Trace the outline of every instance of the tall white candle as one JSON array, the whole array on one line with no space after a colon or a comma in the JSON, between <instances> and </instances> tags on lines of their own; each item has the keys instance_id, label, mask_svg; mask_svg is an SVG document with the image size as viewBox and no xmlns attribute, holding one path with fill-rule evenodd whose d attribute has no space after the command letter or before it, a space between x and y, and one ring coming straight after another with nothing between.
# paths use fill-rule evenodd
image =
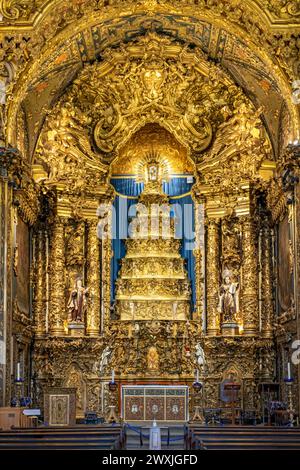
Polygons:
<instances>
[{"instance_id":1,"label":"tall white candle","mask_svg":"<svg viewBox=\"0 0 300 470\"><path fill-rule=\"evenodd\" d=\"M288 362L287 367L288 375L288 379L291 379L291 367L290 362Z\"/></svg>"},{"instance_id":2,"label":"tall white candle","mask_svg":"<svg viewBox=\"0 0 300 470\"><path fill-rule=\"evenodd\" d=\"M20 380L20 362L18 362L17 365L17 380Z\"/></svg>"},{"instance_id":3,"label":"tall white candle","mask_svg":"<svg viewBox=\"0 0 300 470\"><path fill-rule=\"evenodd\" d=\"M114 381L115 377L115 373L113 369L112 372L112 380L111 380L113 384L115 380Z\"/></svg>"}]
</instances>

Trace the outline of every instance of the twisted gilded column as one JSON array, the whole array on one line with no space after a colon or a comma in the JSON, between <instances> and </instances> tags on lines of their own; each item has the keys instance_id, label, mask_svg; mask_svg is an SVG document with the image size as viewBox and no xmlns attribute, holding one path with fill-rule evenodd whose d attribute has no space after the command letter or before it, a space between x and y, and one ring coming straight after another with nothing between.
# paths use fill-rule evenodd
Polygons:
<instances>
[{"instance_id":1,"label":"twisted gilded column","mask_svg":"<svg viewBox=\"0 0 300 470\"><path fill-rule=\"evenodd\" d=\"M271 240L271 235L270 228L267 221L266 221L262 229L261 244L261 253L262 275L261 297L262 301L261 333L263 337L267 338L271 338L273 335L272 322L273 324L273 304L272 299L273 295L272 286L272 270L271 265L272 261Z\"/></svg>"},{"instance_id":2,"label":"twisted gilded column","mask_svg":"<svg viewBox=\"0 0 300 470\"><path fill-rule=\"evenodd\" d=\"M243 254L242 273L242 308L244 324L244 335L249 336L256 335L258 328L258 268L257 247L254 222L251 216L246 216L241 219L242 225L242 250Z\"/></svg>"},{"instance_id":3,"label":"twisted gilded column","mask_svg":"<svg viewBox=\"0 0 300 470\"><path fill-rule=\"evenodd\" d=\"M65 251L64 228L64 220L60 218L57 218L53 227L52 232L50 264L50 308L49 328L52 335L60 336L64 336L64 323L66 306L65 303Z\"/></svg>"},{"instance_id":4,"label":"twisted gilded column","mask_svg":"<svg viewBox=\"0 0 300 470\"><path fill-rule=\"evenodd\" d=\"M206 275L207 297L207 335L212 336L219 334L219 318L218 307L219 295L220 261L220 250L219 248L220 238L219 221L214 219L212 220L208 220L207 227L207 255L206 259L207 263Z\"/></svg>"},{"instance_id":5,"label":"twisted gilded column","mask_svg":"<svg viewBox=\"0 0 300 470\"><path fill-rule=\"evenodd\" d=\"M97 219L88 222L88 235L87 258L88 265L87 280L87 285L89 289L90 298L89 305L87 312L87 328L86 332L88 336L95 337L99 336L100 316L100 242L97 235L97 228L98 220Z\"/></svg>"},{"instance_id":6,"label":"twisted gilded column","mask_svg":"<svg viewBox=\"0 0 300 470\"><path fill-rule=\"evenodd\" d=\"M38 230L34 237L35 253L35 285L34 308L34 312L36 332L36 336L43 336L46 332L46 291L47 293L46 284L46 247L44 231L42 230Z\"/></svg>"}]
</instances>

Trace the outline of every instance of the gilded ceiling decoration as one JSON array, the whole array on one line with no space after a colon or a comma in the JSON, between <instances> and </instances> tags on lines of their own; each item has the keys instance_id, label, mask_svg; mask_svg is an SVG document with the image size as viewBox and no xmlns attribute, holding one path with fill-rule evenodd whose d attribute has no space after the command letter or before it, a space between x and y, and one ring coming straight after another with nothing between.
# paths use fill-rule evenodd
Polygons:
<instances>
[{"instance_id":1,"label":"gilded ceiling decoration","mask_svg":"<svg viewBox=\"0 0 300 470\"><path fill-rule=\"evenodd\" d=\"M141 140L148 124L155 125L164 129L173 135L173 147L167 151L175 158L179 151L174 148L174 137L178 142L177 146L182 154L183 149L188 149L188 155L195 163L202 161L201 153L210 146L215 132L219 133L213 147L220 146L215 152L222 155L223 146L227 148L224 157L225 161L234 146L236 151L240 151L248 138L252 122L257 123L260 112L255 114L252 104L226 74L215 65L206 61L202 51L190 48L172 40L151 33L134 44L124 44L118 50L107 49L102 57L102 61L86 66L48 116L39 140L35 157L46 164L49 182L69 181L69 172L77 180L71 183L77 185L83 184L85 169L106 173L110 164L118 154L120 159L129 156L128 163L141 150L146 151ZM226 129L230 131L226 144L221 142L226 134ZM239 130L243 130L239 140L235 142ZM168 142L159 145L160 149Z\"/></svg>"},{"instance_id":2,"label":"gilded ceiling decoration","mask_svg":"<svg viewBox=\"0 0 300 470\"><path fill-rule=\"evenodd\" d=\"M195 5L194 1L175 1L170 3L159 1L92 1L80 0L72 2L50 1L41 2L13 1L1 1L0 6L4 21L0 26L1 42L0 54L3 61L12 62L17 72L13 81L19 77L25 67L29 66L14 90L14 100L8 108L7 139L13 145L17 138L16 121L21 101L25 112L24 133L30 136L26 150L27 157L31 159L38 136L48 111L78 73L85 63L97 60L107 46L130 41L151 31L196 45L211 59L219 63L245 91L255 104L264 105L264 117L275 153L279 152L278 133L285 129L284 144L297 135L297 111L291 102L290 82L299 76L299 2L281 1L230 1L201 0ZM282 123L289 120L288 125Z\"/></svg>"}]
</instances>

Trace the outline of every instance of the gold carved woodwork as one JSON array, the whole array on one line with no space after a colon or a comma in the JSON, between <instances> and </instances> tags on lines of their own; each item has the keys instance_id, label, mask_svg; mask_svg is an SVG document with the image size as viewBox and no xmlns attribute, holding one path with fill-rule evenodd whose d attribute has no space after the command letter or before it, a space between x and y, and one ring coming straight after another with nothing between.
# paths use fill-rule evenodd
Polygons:
<instances>
[{"instance_id":1,"label":"gold carved woodwork","mask_svg":"<svg viewBox=\"0 0 300 470\"><path fill-rule=\"evenodd\" d=\"M212 219L208 220L206 225L207 229L207 245L206 262L207 270L209 270L209 274L206 281L207 296L207 326L206 330L208 335L213 336L219 334L220 322L218 309L220 273L220 225L218 220Z\"/></svg>"},{"instance_id":2,"label":"gold carved woodwork","mask_svg":"<svg viewBox=\"0 0 300 470\"><path fill-rule=\"evenodd\" d=\"M222 271L226 268L232 271L235 276L238 276L241 263L241 232L239 220L240 219L232 217L222 218L221 230L222 232Z\"/></svg>"},{"instance_id":3,"label":"gold carved woodwork","mask_svg":"<svg viewBox=\"0 0 300 470\"><path fill-rule=\"evenodd\" d=\"M135 44L123 44L118 51L107 49L103 55L104 62L87 65L48 117L40 137L36 154L50 169L47 183L64 183L73 191L91 184L92 180L104 183L108 170L108 166L130 138L142 127L154 123L167 129L189 153L192 158L198 161L200 152L208 147L213 137L213 133L219 129L213 148L206 156L215 165L213 157L209 157L220 145L220 141L228 141L228 148L224 155L224 160L229 152L240 152L245 155L261 141L262 147L264 141L259 132L260 127L259 111L255 113L252 106L237 87L230 82L227 76L212 64L208 67L201 52L197 50L192 52L185 47L154 34L150 33ZM263 155L263 150L252 164L250 159L244 162L243 168L252 174L256 170ZM220 105L226 100L226 108ZM174 95L174 85L178 91ZM232 157L232 165L237 164Z\"/></svg>"},{"instance_id":4,"label":"gold carved woodwork","mask_svg":"<svg viewBox=\"0 0 300 470\"><path fill-rule=\"evenodd\" d=\"M262 315L261 324L262 336L266 338L272 338L273 336L274 309L273 304L273 293L272 282L273 278L272 273L272 250L271 230L267 217L263 222L262 228L261 239L261 249L262 288L261 296L262 304Z\"/></svg>"},{"instance_id":5,"label":"gold carved woodwork","mask_svg":"<svg viewBox=\"0 0 300 470\"><path fill-rule=\"evenodd\" d=\"M34 308L35 330L37 336L42 336L46 334L47 325L46 324L46 302L48 301L47 296L47 268L46 264L47 256L47 251L46 240L47 234L42 228L36 231L34 239L34 288Z\"/></svg>"},{"instance_id":6,"label":"gold carved woodwork","mask_svg":"<svg viewBox=\"0 0 300 470\"><path fill-rule=\"evenodd\" d=\"M97 337L99 334L101 310L100 309L100 281L101 283L100 274L100 242L97 233L97 228L98 220L96 219L88 222L88 233L87 264L88 262L87 271L87 283L89 290L89 303L87 313L87 321L86 332L88 336Z\"/></svg>"},{"instance_id":7,"label":"gold carved woodwork","mask_svg":"<svg viewBox=\"0 0 300 470\"><path fill-rule=\"evenodd\" d=\"M241 281L242 295L242 307L244 327L244 335L255 335L258 330L258 295L259 291L258 274L257 243L255 219L250 215L242 218L242 250L243 254L242 267L242 277Z\"/></svg>"},{"instance_id":8,"label":"gold carved woodwork","mask_svg":"<svg viewBox=\"0 0 300 470\"><path fill-rule=\"evenodd\" d=\"M65 282L65 234L64 236L66 222L63 219L57 218L52 228L50 259L50 268L51 272L50 281L50 316L49 321L50 333L54 335L60 336L64 334L64 322L66 318Z\"/></svg>"},{"instance_id":9,"label":"gold carved woodwork","mask_svg":"<svg viewBox=\"0 0 300 470\"><path fill-rule=\"evenodd\" d=\"M66 281L66 286L70 289L72 289L74 285L77 278L83 278L85 269L85 236L86 228L85 224L83 220L76 221L70 220L65 227L65 262L67 278Z\"/></svg>"}]
</instances>

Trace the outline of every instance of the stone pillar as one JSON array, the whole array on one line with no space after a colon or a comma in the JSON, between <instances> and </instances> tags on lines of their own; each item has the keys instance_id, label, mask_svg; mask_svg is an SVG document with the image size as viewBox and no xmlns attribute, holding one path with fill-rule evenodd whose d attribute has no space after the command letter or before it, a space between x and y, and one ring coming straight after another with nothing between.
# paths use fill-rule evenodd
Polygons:
<instances>
[{"instance_id":1,"label":"stone pillar","mask_svg":"<svg viewBox=\"0 0 300 470\"><path fill-rule=\"evenodd\" d=\"M34 307L35 330L37 338L38 337L45 335L46 331L46 247L45 240L44 231L40 229L35 235L34 240L35 254L34 252L35 277L34 284L35 284Z\"/></svg>"},{"instance_id":2,"label":"stone pillar","mask_svg":"<svg viewBox=\"0 0 300 470\"><path fill-rule=\"evenodd\" d=\"M207 227L207 246L206 269L206 279L207 301L207 335L212 336L219 334L219 314L218 310L219 292L220 266L220 251L219 247L220 239L220 232L218 220L208 220Z\"/></svg>"},{"instance_id":3,"label":"stone pillar","mask_svg":"<svg viewBox=\"0 0 300 470\"><path fill-rule=\"evenodd\" d=\"M261 335L266 338L272 338L273 334L272 324L273 322L273 304L272 299L273 295L272 286L272 270L271 265L272 261L271 238L270 228L266 220L262 228L261 241L261 263L262 275L261 298L262 302L261 319Z\"/></svg>"},{"instance_id":4,"label":"stone pillar","mask_svg":"<svg viewBox=\"0 0 300 470\"><path fill-rule=\"evenodd\" d=\"M242 267L242 299L241 297L242 305L244 331L244 335L249 336L255 335L258 330L258 295L259 291L258 272L258 266L257 247L254 222L251 216L242 217L242 253L243 258Z\"/></svg>"},{"instance_id":5,"label":"stone pillar","mask_svg":"<svg viewBox=\"0 0 300 470\"><path fill-rule=\"evenodd\" d=\"M100 274L100 242L97 233L97 229L98 219L88 222L88 233L87 256L88 267L87 276L87 287L89 287L89 295L90 295L87 313L87 327L86 332L88 336L95 337L99 336L100 316L101 315L100 308L100 281L101 283Z\"/></svg>"},{"instance_id":6,"label":"stone pillar","mask_svg":"<svg viewBox=\"0 0 300 470\"><path fill-rule=\"evenodd\" d=\"M53 227L51 244L50 265L50 313L49 324L50 334L56 336L64 336L64 319L66 318L65 291L65 251L64 228L64 224L63 219L57 218Z\"/></svg>"}]
</instances>

